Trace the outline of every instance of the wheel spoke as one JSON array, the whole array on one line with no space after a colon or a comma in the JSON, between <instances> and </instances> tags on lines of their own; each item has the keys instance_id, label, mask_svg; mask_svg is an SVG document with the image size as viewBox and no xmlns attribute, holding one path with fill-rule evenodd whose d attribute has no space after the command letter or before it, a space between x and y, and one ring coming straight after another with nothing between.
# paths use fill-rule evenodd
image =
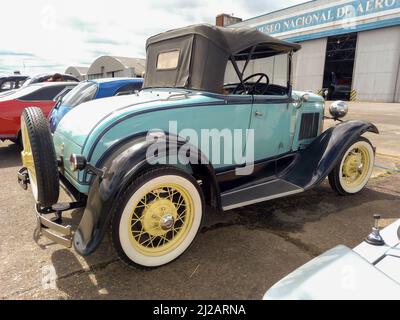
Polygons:
<instances>
[{"instance_id":1,"label":"wheel spoke","mask_svg":"<svg viewBox=\"0 0 400 320\"><path fill-rule=\"evenodd\" d=\"M140 233L136 235L134 235L135 240L137 237L137 241L140 243L141 243L140 241L143 234L146 234L146 232L142 230L138 231L134 231L133 229L132 233Z\"/></svg>"},{"instance_id":2,"label":"wheel spoke","mask_svg":"<svg viewBox=\"0 0 400 320\"><path fill-rule=\"evenodd\" d=\"M184 219L185 215L183 213L181 216L180 214L177 218L177 221L182 221L180 222L185 223Z\"/></svg>"},{"instance_id":3,"label":"wheel spoke","mask_svg":"<svg viewBox=\"0 0 400 320\"><path fill-rule=\"evenodd\" d=\"M138 223L140 222L140 219L132 219L131 227L133 227Z\"/></svg>"},{"instance_id":4,"label":"wheel spoke","mask_svg":"<svg viewBox=\"0 0 400 320\"><path fill-rule=\"evenodd\" d=\"M180 231L178 230L180 230L184 227L180 227L176 228L173 228L172 230L177 233Z\"/></svg>"},{"instance_id":5,"label":"wheel spoke","mask_svg":"<svg viewBox=\"0 0 400 320\"><path fill-rule=\"evenodd\" d=\"M174 202L174 204L177 210L179 210L182 206L186 206L185 204L185 200L182 196L181 193L178 200L175 204Z\"/></svg>"},{"instance_id":6,"label":"wheel spoke","mask_svg":"<svg viewBox=\"0 0 400 320\"><path fill-rule=\"evenodd\" d=\"M193 207L190 196L187 191L179 185L172 184L170 185L163 185L157 186L151 190L145 191L148 193L139 195L140 199L132 212L130 219L131 242L143 255L158 255L165 254L179 245L190 228L190 224L193 219L191 217Z\"/></svg>"},{"instance_id":7,"label":"wheel spoke","mask_svg":"<svg viewBox=\"0 0 400 320\"><path fill-rule=\"evenodd\" d=\"M150 247L154 248L153 243L153 242L155 238L156 237L154 237L150 235L149 234L149 238L143 242L142 241L141 245L145 246L146 243L148 243L148 245L146 245L146 247L152 246Z\"/></svg>"},{"instance_id":8,"label":"wheel spoke","mask_svg":"<svg viewBox=\"0 0 400 320\"><path fill-rule=\"evenodd\" d=\"M175 192L173 188L171 192L169 192L169 196L168 197L171 202L173 202L173 199L174 195L179 194L179 192L175 190Z\"/></svg>"}]
</instances>

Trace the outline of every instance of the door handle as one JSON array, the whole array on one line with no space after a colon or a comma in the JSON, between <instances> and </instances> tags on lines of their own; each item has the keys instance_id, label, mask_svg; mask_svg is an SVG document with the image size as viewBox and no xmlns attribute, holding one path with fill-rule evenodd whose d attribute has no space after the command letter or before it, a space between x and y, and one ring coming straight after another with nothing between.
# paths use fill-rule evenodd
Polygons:
<instances>
[{"instance_id":1,"label":"door handle","mask_svg":"<svg viewBox=\"0 0 400 320\"><path fill-rule=\"evenodd\" d=\"M264 114L258 111L256 111L255 114L256 117L262 117L263 115Z\"/></svg>"}]
</instances>

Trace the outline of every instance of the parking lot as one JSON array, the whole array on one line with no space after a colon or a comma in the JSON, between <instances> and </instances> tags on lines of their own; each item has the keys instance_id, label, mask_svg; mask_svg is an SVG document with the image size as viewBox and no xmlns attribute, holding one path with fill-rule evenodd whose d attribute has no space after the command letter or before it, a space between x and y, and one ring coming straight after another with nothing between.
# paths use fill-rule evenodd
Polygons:
<instances>
[{"instance_id":1,"label":"parking lot","mask_svg":"<svg viewBox=\"0 0 400 320\"><path fill-rule=\"evenodd\" d=\"M223 213L208 212L206 223L194 244L187 253L169 265L151 270L134 270L117 261L107 237L96 254L85 258L78 256L74 251L52 243L45 239L39 239L35 233L36 221L33 208L34 202L30 192L25 192L16 184L16 172L20 165L20 150L16 145L0 141L0 299L57 298L70 299L260 299L268 288L281 278L314 257L338 244L354 247L369 233L372 222L372 214L380 212L385 219L400 218L400 104L352 103L347 119L363 119L375 123L382 133L378 136L367 134L377 148L376 169L367 189L357 196L338 198L326 182L313 191L283 199L279 199ZM76 225L82 212L78 210L66 216L66 222Z\"/></svg>"}]
</instances>

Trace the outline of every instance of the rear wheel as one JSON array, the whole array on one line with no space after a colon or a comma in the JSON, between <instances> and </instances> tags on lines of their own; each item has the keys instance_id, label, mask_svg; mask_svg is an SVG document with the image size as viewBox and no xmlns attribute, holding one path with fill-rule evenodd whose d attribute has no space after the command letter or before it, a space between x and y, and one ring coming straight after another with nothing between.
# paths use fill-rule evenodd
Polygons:
<instances>
[{"instance_id":1,"label":"rear wheel","mask_svg":"<svg viewBox=\"0 0 400 320\"><path fill-rule=\"evenodd\" d=\"M111 225L112 244L121 260L132 266L153 267L164 265L176 259L186 251L194 240L200 228L205 208L202 192L197 182L193 177L178 169L171 167L160 167L146 172L134 180L118 201L119 205L115 208Z\"/></svg>"},{"instance_id":2,"label":"rear wheel","mask_svg":"<svg viewBox=\"0 0 400 320\"><path fill-rule=\"evenodd\" d=\"M21 135L23 147L21 154L23 165L28 170L29 179L33 195L37 204L43 207L49 207L58 202L59 192L59 180L56 156L52 139L47 120L40 108L30 107L24 110L21 117Z\"/></svg>"},{"instance_id":3,"label":"rear wheel","mask_svg":"<svg viewBox=\"0 0 400 320\"><path fill-rule=\"evenodd\" d=\"M340 162L329 175L329 182L333 190L342 195L356 194L363 190L368 182L373 170L375 156L373 147L369 140L363 137L359 137L357 141L352 144L345 152Z\"/></svg>"}]
</instances>

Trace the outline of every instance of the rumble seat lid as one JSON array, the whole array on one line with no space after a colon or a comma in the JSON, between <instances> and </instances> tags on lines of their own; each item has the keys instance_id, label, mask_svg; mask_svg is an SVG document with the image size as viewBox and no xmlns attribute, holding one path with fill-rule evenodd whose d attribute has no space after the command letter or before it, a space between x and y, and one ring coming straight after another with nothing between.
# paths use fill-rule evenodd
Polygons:
<instances>
[{"instance_id":1,"label":"rumble seat lid","mask_svg":"<svg viewBox=\"0 0 400 320\"><path fill-rule=\"evenodd\" d=\"M119 110L151 101L159 101L162 97L152 94L146 94L136 95L132 95L118 96L94 100L81 104L69 111L60 122L55 132L56 135L61 134L71 141L81 146L82 146L93 128L108 117Z\"/></svg>"}]
</instances>

